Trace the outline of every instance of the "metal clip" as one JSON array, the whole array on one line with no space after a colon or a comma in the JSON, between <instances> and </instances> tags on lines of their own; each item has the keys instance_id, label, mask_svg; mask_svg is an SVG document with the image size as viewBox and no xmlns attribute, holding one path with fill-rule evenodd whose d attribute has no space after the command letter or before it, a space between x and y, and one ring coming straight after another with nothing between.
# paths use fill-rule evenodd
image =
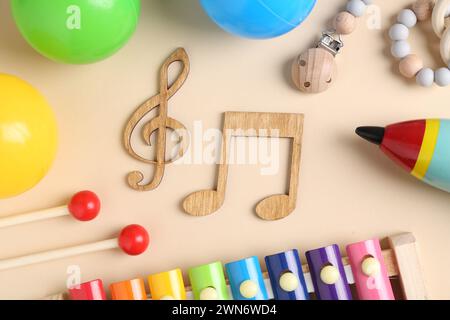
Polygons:
<instances>
[{"instance_id":1,"label":"metal clip","mask_svg":"<svg viewBox=\"0 0 450 320\"><path fill-rule=\"evenodd\" d=\"M322 33L322 37L321 38L317 45L317 48L322 48L326 50L332 54L334 56L336 56L340 51L340 50L344 45L340 35L336 36L334 32L326 31Z\"/></svg>"}]
</instances>

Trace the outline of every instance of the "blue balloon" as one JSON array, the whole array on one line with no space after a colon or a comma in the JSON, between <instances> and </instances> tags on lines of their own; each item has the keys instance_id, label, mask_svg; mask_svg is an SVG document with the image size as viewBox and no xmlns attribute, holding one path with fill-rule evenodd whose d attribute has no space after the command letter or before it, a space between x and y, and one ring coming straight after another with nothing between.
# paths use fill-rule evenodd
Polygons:
<instances>
[{"instance_id":1,"label":"blue balloon","mask_svg":"<svg viewBox=\"0 0 450 320\"><path fill-rule=\"evenodd\" d=\"M222 28L230 33L244 37L256 39L264 39L276 37L285 34L298 26L308 17L315 5L316 0L200 0L201 5L212 20Z\"/></svg>"}]
</instances>

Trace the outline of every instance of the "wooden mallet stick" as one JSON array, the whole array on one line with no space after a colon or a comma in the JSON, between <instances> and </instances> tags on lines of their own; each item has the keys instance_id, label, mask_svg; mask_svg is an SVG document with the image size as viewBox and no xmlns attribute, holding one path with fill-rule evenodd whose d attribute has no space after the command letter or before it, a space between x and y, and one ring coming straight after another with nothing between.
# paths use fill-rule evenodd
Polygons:
<instances>
[{"instance_id":1,"label":"wooden mallet stick","mask_svg":"<svg viewBox=\"0 0 450 320\"><path fill-rule=\"evenodd\" d=\"M150 240L148 232L142 226L134 224L126 227L122 230L118 238L111 239L83 245L33 254L10 259L0 260L0 271L11 269L34 264L51 261L68 257L76 256L89 253L119 248L127 254L133 256L142 254L148 247Z\"/></svg>"},{"instance_id":2,"label":"wooden mallet stick","mask_svg":"<svg viewBox=\"0 0 450 320\"><path fill-rule=\"evenodd\" d=\"M100 201L98 197L94 192L88 191L82 191L75 194L67 205L62 206L38 211L29 213L21 214L3 218L0 219L0 229L27 223L50 219L64 216L71 215L76 219L80 221L90 221L97 217L101 207Z\"/></svg>"}]
</instances>

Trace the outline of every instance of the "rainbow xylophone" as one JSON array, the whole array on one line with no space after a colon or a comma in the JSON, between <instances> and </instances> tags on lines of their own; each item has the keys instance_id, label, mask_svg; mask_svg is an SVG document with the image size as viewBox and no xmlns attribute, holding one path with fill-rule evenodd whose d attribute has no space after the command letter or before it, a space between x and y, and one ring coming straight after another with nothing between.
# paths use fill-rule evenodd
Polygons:
<instances>
[{"instance_id":1,"label":"rainbow xylophone","mask_svg":"<svg viewBox=\"0 0 450 320\"><path fill-rule=\"evenodd\" d=\"M415 238L410 232L388 237L389 248L382 250L378 238L351 244L346 246L347 257L342 257L338 246L334 245L307 251L306 256L307 264L302 264L298 251L294 249L265 257L267 272L263 273L258 258L253 257L225 264L225 269L220 261L192 268L188 272L190 286L185 286L181 269L177 269L148 276L150 295L147 294L144 279L140 278L110 284L111 299L116 300L231 300L266 300L270 299L283 300L307 300L313 298L324 300L390 300L397 299L417 300L428 299L421 272ZM44 298L48 300L106 300L106 295L102 281L98 279L69 289L68 293L64 293ZM401 293L394 292L398 280Z\"/></svg>"}]
</instances>

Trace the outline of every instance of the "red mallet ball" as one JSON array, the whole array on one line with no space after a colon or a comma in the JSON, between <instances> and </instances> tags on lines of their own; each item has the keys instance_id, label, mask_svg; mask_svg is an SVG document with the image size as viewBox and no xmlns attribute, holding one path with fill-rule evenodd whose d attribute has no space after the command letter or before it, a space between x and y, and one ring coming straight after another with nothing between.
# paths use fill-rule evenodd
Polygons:
<instances>
[{"instance_id":1,"label":"red mallet ball","mask_svg":"<svg viewBox=\"0 0 450 320\"><path fill-rule=\"evenodd\" d=\"M146 251L149 245L150 240L149 235L145 228L137 224L133 224L126 227L121 231L119 238L119 246L126 254L134 256L139 255Z\"/></svg>"},{"instance_id":2,"label":"red mallet ball","mask_svg":"<svg viewBox=\"0 0 450 320\"><path fill-rule=\"evenodd\" d=\"M88 191L82 191L75 194L68 205L68 209L72 216L78 220L83 221L88 221L92 220L98 216L101 206L100 201L98 197L94 192Z\"/></svg>"}]
</instances>

